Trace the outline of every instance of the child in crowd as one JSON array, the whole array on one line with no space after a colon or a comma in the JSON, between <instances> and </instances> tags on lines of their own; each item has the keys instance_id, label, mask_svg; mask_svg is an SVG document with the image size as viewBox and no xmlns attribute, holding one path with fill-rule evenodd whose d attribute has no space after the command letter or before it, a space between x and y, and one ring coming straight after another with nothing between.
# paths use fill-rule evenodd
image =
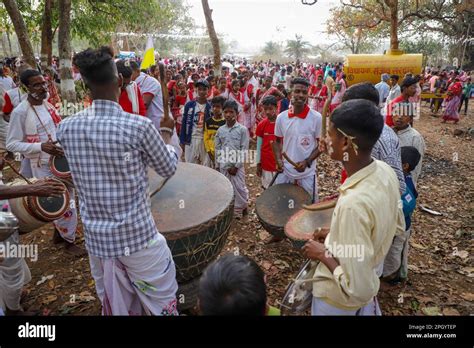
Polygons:
<instances>
[{"instance_id":1,"label":"child in crowd","mask_svg":"<svg viewBox=\"0 0 474 348\"><path fill-rule=\"evenodd\" d=\"M224 116L226 123L218 129L215 138L216 168L230 180L233 186L235 196L234 211L237 218L247 215L249 192L246 185L245 178L245 171L244 164L249 146L249 135L246 127L238 123L236 119L239 111L239 107L235 101L229 100L224 103L223 110Z\"/></svg>"},{"instance_id":2,"label":"child in crowd","mask_svg":"<svg viewBox=\"0 0 474 348\"><path fill-rule=\"evenodd\" d=\"M236 79L231 82L231 90L229 91L228 100L230 100L235 101L238 106L238 109L237 122L243 125L244 123L245 115L244 111L244 107L247 101L245 97L245 94L240 91L241 85L241 81Z\"/></svg>"},{"instance_id":3,"label":"child in crowd","mask_svg":"<svg viewBox=\"0 0 474 348\"><path fill-rule=\"evenodd\" d=\"M215 166L215 147L214 142L216 133L218 129L226 123L222 113L223 107L226 100L223 96L216 96L211 100L212 108L212 117L206 120L204 130L204 144L206 151L208 154L213 166Z\"/></svg>"},{"instance_id":4,"label":"child in crowd","mask_svg":"<svg viewBox=\"0 0 474 348\"><path fill-rule=\"evenodd\" d=\"M224 316L229 315L236 316L249 316L280 315L279 310L267 304L265 277L264 273L257 263L246 256L236 255L230 253L223 256L207 267L200 280L199 291L199 308L201 315L209 315Z\"/></svg>"},{"instance_id":5,"label":"child in crowd","mask_svg":"<svg viewBox=\"0 0 474 348\"><path fill-rule=\"evenodd\" d=\"M258 125L256 130L257 140L257 176L261 177L262 186L265 190L269 185L276 172L276 164L272 148L272 142L275 141L275 137L274 133L277 114L277 101L276 97L270 95L263 98L261 102L265 117Z\"/></svg>"},{"instance_id":6,"label":"child in crowd","mask_svg":"<svg viewBox=\"0 0 474 348\"><path fill-rule=\"evenodd\" d=\"M408 257L409 239L411 232L411 217L416 206L416 200L418 196L411 174L421 159L421 155L415 147L409 146L405 146L401 148L401 154L403 170L406 184L406 191L402 196L403 210L405 221L405 232L402 238L396 237L393 241L392 245L385 259L384 266L384 281L395 284L401 281L406 280L408 268ZM386 274L385 269L396 270L393 274Z\"/></svg>"},{"instance_id":7,"label":"child in crowd","mask_svg":"<svg viewBox=\"0 0 474 348\"><path fill-rule=\"evenodd\" d=\"M185 106L182 120L182 124L180 132L180 141L181 145L184 145L185 159L186 162L200 164L207 166L211 166L211 162L204 146L203 135L205 120L206 122L211 116L211 105L207 98L209 87L209 83L205 80L201 79L196 82L195 85L198 95L197 99L187 102Z\"/></svg>"}]
</instances>

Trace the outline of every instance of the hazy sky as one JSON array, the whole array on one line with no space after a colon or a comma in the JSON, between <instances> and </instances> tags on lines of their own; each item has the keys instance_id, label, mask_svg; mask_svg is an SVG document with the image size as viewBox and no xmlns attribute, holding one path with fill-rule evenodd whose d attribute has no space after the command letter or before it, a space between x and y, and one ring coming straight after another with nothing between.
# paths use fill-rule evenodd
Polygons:
<instances>
[{"instance_id":1,"label":"hazy sky","mask_svg":"<svg viewBox=\"0 0 474 348\"><path fill-rule=\"evenodd\" d=\"M225 35L224 37L227 42L234 40L238 41L241 48L252 50L262 47L266 41L284 41L294 38L296 33L302 35L304 39L312 44L325 43L331 41L324 32L326 28L326 21L329 16L329 9L339 4L339 0L320 0L313 6L303 5L300 0L209 0L209 4L213 12L213 18L216 31ZM189 6L189 12L197 25L205 25L205 20L200 0L185 0Z\"/></svg>"}]
</instances>

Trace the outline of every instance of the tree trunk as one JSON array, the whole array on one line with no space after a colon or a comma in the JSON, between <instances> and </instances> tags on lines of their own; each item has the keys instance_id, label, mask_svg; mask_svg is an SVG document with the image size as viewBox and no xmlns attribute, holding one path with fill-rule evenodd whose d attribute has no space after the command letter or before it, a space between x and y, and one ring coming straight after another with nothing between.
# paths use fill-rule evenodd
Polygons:
<instances>
[{"instance_id":1,"label":"tree trunk","mask_svg":"<svg viewBox=\"0 0 474 348\"><path fill-rule=\"evenodd\" d=\"M36 68L36 63L31 42L27 31L25 23L21 14L18 8L16 0L2 0L7 11L11 19L15 29L21 49L23 56L23 60L27 63L33 68Z\"/></svg>"},{"instance_id":2,"label":"tree trunk","mask_svg":"<svg viewBox=\"0 0 474 348\"><path fill-rule=\"evenodd\" d=\"M9 56L12 56L13 53L12 48L11 38L10 35L9 28L7 28L6 35L7 40L9 48Z\"/></svg>"},{"instance_id":3,"label":"tree trunk","mask_svg":"<svg viewBox=\"0 0 474 348\"><path fill-rule=\"evenodd\" d=\"M60 63L59 64L59 71L61 80L61 84L60 86L62 99L74 103L76 99L75 87L72 74L72 61L71 57L70 34L71 10L71 0L59 0L59 21L58 46Z\"/></svg>"},{"instance_id":4,"label":"tree trunk","mask_svg":"<svg viewBox=\"0 0 474 348\"><path fill-rule=\"evenodd\" d=\"M2 32L2 44L3 52L5 57L9 57L11 52L8 51L8 47L7 36L6 32Z\"/></svg>"},{"instance_id":5,"label":"tree trunk","mask_svg":"<svg viewBox=\"0 0 474 348\"><path fill-rule=\"evenodd\" d=\"M212 18L212 11L209 6L208 0L201 0L203 8L210 40L213 48L214 54L214 70L215 76L219 77L221 74L221 56L220 51L219 40L217 36Z\"/></svg>"},{"instance_id":6,"label":"tree trunk","mask_svg":"<svg viewBox=\"0 0 474 348\"><path fill-rule=\"evenodd\" d=\"M53 5L53 0L45 0L44 10L43 17L43 22L41 36L41 52L40 56L41 62L41 68L44 69L52 64L52 44L53 36L51 20L51 13Z\"/></svg>"},{"instance_id":7,"label":"tree trunk","mask_svg":"<svg viewBox=\"0 0 474 348\"><path fill-rule=\"evenodd\" d=\"M398 31L398 0L385 0L385 2L389 8L390 10L390 36L391 34L390 49L396 52L399 48Z\"/></svg>"}]
</instances>

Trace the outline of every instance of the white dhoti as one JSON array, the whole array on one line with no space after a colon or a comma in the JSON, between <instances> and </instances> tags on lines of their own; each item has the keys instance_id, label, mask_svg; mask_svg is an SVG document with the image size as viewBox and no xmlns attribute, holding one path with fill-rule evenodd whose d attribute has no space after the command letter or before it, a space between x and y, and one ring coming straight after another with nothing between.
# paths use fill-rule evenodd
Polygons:
<instances>
[{"instance_id":1,"label":"white dhoti","mask_svg":"<svg viewBox=\"0 0 474 348\"><path fill-rule=\"evenodd\" d=\"M393 240L392 244L384 260L383 275L385 277L389 276L397 272L401 278L407 278L408 264L408 254L410 230L409 230L400 235L396 235Z\"/></svg>"},{"instance_id":2,"label":"white dhoti","mask_svg":"<svg viewBox=\"0 0 474 348\"><path fill-rule=\"evenodd\" d=\"M26 158L24 158L21 160L20 173L27 178L32 178L33 176L31 169L30 159Z\"/></svg>"},{"instance_id":3,"label":"white dhoti","mask_svg":"<svg viewBox=\"0 0 474 348\"><path fill-rule=\"evenodd\" d=\"M256 111L254 106L252 105L247 111L243 111L244 119L244 125L249 131L250 136L253 137L254 133L254 129L256 121L255 115Z\"/></svg>"},{"instance_id":4,"label":"white dhoti","mask_svg":"<svg viewBox=\"0 0 474 348\"><path fill-rule=\"evenodd\" d=\"M340 309L327 303L323 300L318 298L313 297L311 311L311 315L316 316L381 316L382 314L376 297L366 305L361 308L357 310L350 310Z\"/></svg>"},{"instance_id":5,"label":"white dhoti","mask_svg":"<svg viewBox=\"0 0 474 348\"><path fill-rule=\"evenodd\" d=\"M314 174L308 176L300 179L294 179L289 176L283 172L278 175L275 181L275 184L282 184L286 183L295 184L301 187L310 194L313 203L317 202L319 201L318 194L318 190L316 178L316 175Z\"/></svg>"},{"instance_id":6,"label":"white dhoti","mask_svg":"<svg viewBox=\"0 0 474 348\"><path fill-rule=\"evenodd\" d=\"M202 137L192 137L190 145L185 145L185 162L190 163L200 164L208 167L212 167L212 162L207 153L204 146L204 142Z\"/></svg>"},{"instance_id":7,"label":"white dhoti","mask_svg":"<svg viewBox=\"0 0 474 348\"><path fill-rule=\"evenodd\" d=\"M235 200L234 203L234 213L241 214L248 206L249 192L245 180L245 171L244 167L240 167L237 171L236 175L233 176L228 173L227 169L220 169L220 172L227 177L230 181L234 189Z\"/></svg>"},{"instance_id":8,"label":"white dhoti","mask_svg":"<svg viewBox=\"0 0 474 348\"><path fill-rule=\"evenodd\" d=\"M5 312L7 308L10 310L16 311L21 310L20 303L21 295L23 286L31 280L31 273L24 259L25 258L20 258L6 257L0 264L0 309ZM19 236L17 231L14 234L1 243L6 245L10 244L19 244Z\"/></svg>"},{"instance_id":9,"label":"white dhoti","mask_svg":"<svg viewBox=\"0 0 474 348\"><path fill-rule=\"evenodd\" d=\"M103 307L102 315L178 315L177 308L176 293L178 289L175 266L171 252L163 236L157 235L157 239L150 242L148 247L128 256L106 259L97 257L89 254L90 258L91 273L96 283L96 290Z\"/></svg>"},{"instance_id":10,"label":"white dhoti","mask_svg":"<svg viewBox=\"0 0 474 348\"><path fill-rule=\"evenodd\" d=\"M261 182L264 189L267 189L269 186L276 172L273 172L262 170Z\"/></svg>"},{"instance_id":11,"label":"white dhoti","mask_svg":"<svg viewBox=\"0 0 474 348\"><path fill-rule=\"evenodd\" d=\"M72 244L75 240L77 227L78 222L77 211L75 204L69 204L69 208L60 219L54 221L53 223L63 239L68 242ZM43 163L39 167L35 160L31 164L31 170L32 176L39 179L46 177L54 177L50 170L49 166ZM68 187L71 203L75 198L75 189Z\"/></svg>"}]
</instances>

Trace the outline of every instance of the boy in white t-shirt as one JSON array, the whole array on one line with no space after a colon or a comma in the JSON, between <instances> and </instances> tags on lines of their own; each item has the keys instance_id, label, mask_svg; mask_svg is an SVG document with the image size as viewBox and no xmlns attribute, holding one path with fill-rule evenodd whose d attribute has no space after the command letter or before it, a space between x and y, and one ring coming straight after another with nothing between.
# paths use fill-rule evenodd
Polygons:
<instances>
[{"instance_id":1,"label":"boy in white t-shirt","mask_svg":"<svg viewBox=\"0 0 474 348\"><path fill-rule=\"evenodd\" d=\"M318 146L321 133L322 121L322 116L316 111L311 109L307 106L309 83L305 78L296 78L292 80L291 105L289 109L279 114L276 121L275 131L276 141L273 146L276 157L278 171L280 172L274 184L291 183L295 183L303 188L311 195L313 202L318 201L318 193L316 181L316 167L315 160L320 154ZM297 165L290 164L288 158Z\"/></svg>"}]
</instances>

